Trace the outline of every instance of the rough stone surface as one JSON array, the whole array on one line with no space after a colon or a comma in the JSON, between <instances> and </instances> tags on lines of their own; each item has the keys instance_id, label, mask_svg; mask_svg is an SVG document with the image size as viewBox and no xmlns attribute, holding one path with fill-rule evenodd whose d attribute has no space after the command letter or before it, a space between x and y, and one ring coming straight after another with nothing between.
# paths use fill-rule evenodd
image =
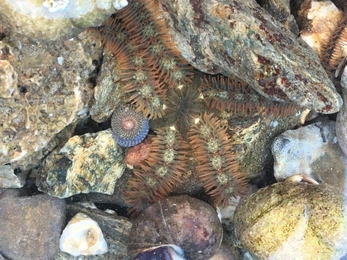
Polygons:
<instances>
[{"instance_id":1,"label":"rough stone surface","mask_svg":"<svg viewBox=\"0 0 347 260\"><path fill-rule=\"evenodd\" d=\"M86 28L99 25L108 17L116 11L112 4L112 0L96 0L92 1L76 0L59 1L27 0L5 0L0 2L0 21L6 26L10 27L13 31L30 37L31 38L51 41L64 39L65 40L75 36ZM58 2L63 3L59 7Z\"/></svg>"},{"instance_id":2,"label":"rough stone surface","mask_svg":"<svg viewBox=\"0 0 347 260\"><path fill-rule=\"evenodd\" d=\"M92 96L90 78L95 68L93 60L98 58L101 52L96 43L91 43L93 35L86 32L78 39L52 44L47 44L30 41L24 37L18 38L18 35L12 35L4 38L0 45L0 91L0 141L0 165L10 164L13 169L27 170L37 165L39 161L60 143L70 137L76 122L87 115L90 100ZM88 48L88 52L83 48Z\"/></svg>"},{"instance_id":3,"label":"rough stone surface","mask_svg":"<svg viewBox=\"0 0 347 260\"><path fill-rule=\"evenodd\" d=\"M16 175L14 171L10 165L2 165L4 166L0 166L0 188L20 188L24 186L27 174L24 172L17 175Z\"/></svg>"},{"instance_id":4,"label":"rough stone surface","mask_svg":"<svg viewBox=\"0 0 347 260\"><path fill-rule=\"evenodd\" d=\"M335 121L324 121L316 123L294 130L289 130L275 138L272 144L272 151L274 158L274 164L275 178L279 181L284 180L294 175L304 175L312 178L319 182L324 182L339 188L342 191L346 191L345 182L345 174L347 170L347 156L341 150L337 142L337 138L335 132Z\"/></svg>"},{"instance_id":5,"label":"rough stone surface","mask_svg":"<svg viewBox=\"0 0 347 260\"><path fill-rule=\"evenodd\" d=\"M51 195L64 198L80 193L98 192L108 194L114 193L115 184L125 170L124 155L122 149L113 141L111 129L92 134L87 134L70 138L68 142L61 148L55 150L45 159L43 167L37 179L37 185L40 190Z\"/></svg>"},{"instance_id":6,"label":"rough stone surface","mask_svg":"<svg viewBox=\"0 0 347 260\"><path fill-rule=\"evenodd\" d=\"M247 178L253 178L262 175L262 170L265 170L271 159L271 143L274 137L286 130L293 128L299 124L300 114L299 110L297 114L285 117L272 117L264 118L260 116L250 116L248 117L234 116L228 119L229 126L228 127L233 144L233 151L240 165L240 170L246 173Z\"/></svg>"},{"instance_id":7,"label":"rough stone surface","mask_svg":"<svg viewBox=\"0 0 347 260\"><path fill-rule=\"evenodd\" d=\"M344 104L338 114L336 120L336 133L338 140L338 142L343 152L347 155L347 104L345 103ZM345 78L345 81L340 84L345 87L342 90L343 95L342 95L345 102L347 98L347 91L346 86L347 81ZM346 68L345 71L347 72Z\"/></svg>"},{"instance_id":8,"label":"rough stone surface","mask_svg":"<svg viewBox=\"0 0 347 260\"><path fill-rule=\"evenodd\" d=\"M246 82L263 95L274 100L290 100L303 107L325 113L333 113L339 110L342 104L342 100L320 63L318 57L303 41L299 39L271 16L254 1L217 1L160 0L162 11L165 15L173 37L183 55L193 66L202 71L213 74L221 72L226 75L236 75Z\"/></svg>"},{"instance_id":9,"label":"rough stone surface","mask_svg":"<svg viewBox=\"0 0 347 260\"><path fill-rule=\"evenodd\" d=\"M95 102L91 108L90 112L92 119L100 123L106 120L111 117L112 113L120 102L122 94L120 90L120 83L118 82L119 78L114 69L116 61L115 57L106 52L102 63L100 71L98 75L96 85L94 91L94 96Z\"/></svg>"},{"instance_id":10,"label":"rough stone surface","mask_svg":"<svg viewBox=\"0 0 347 260\"><path fill-rule=\"evenodd\" d=\"M79 256L78 259L84 260L88 259L99 260L128 260L127 249L127 245L129 237L129 233L131 226L131 222L126 218L118 216L114 214L110 214L100 210L87 208L77 204L72 204L67 206L67 218L70 218L79 212L86 214L93 219L98 223L101 229L105 239L108 245L108 252L103 255L95 256ZM59 252L59 254L53 260L72 260L77 259L69 254L63 252Z\"/></svg>"},{"instance_id":11,"label":"rough stone surface","mask_svg":"<svg viewBox=\"0 0 347 260\"><path fill-rule=\"evenodd\" d=\"M325 184L315 185L303 183L281 182L262 189L252 195L237 208L234 221L236 233L241 245L253 254L260 259L334 259L339 260L347 251L347 220L346 197L333 187Z\"/></svg>"},{"instance_id":12,"label":"rough stone surface","mask_svg":"<svg viewBox=\"0 0 347 260\"><path fill-rule=\"evenodd\" d=\"M294 17L291 12L291 5L290 0L267 0L263 2L262 3L262 7L271 15L278 21L281 23L295 35L299 35L299 29Z\"/></svg>"},{"instance_id":13,"label":"rough stone surface","mask_svg":"<svg viewBox=\"0 0 347 260\"><path fill-rule=\"evenodd\" d=\"M54 198L48 195L38 195L29 197L5 197L0 200L0 251L3 256L10 259L23 260L31 259L44 260L51 259L59 252L59 238L65 218L65 201L60 199Z\"/></svg>"}]
</instances>

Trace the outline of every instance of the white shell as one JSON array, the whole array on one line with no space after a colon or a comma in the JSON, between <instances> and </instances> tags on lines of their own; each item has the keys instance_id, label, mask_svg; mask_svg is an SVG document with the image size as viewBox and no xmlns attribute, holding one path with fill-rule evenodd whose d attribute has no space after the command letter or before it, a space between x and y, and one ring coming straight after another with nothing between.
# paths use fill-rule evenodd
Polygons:
<instances>
[{"instance_id":1,"label":"white shell","mask_svg":"<svg viewBox=\"0 0 347 260\"><path fill-rule=\"evenodd\" d=\"M85 214L81 213L77 213L70 221L65 228L60 238L60 250L68 253L74 256L85 255L97 255L106 253L108 251L108 247L98 223L93 220Z\"/></svg>"}]
</instances>

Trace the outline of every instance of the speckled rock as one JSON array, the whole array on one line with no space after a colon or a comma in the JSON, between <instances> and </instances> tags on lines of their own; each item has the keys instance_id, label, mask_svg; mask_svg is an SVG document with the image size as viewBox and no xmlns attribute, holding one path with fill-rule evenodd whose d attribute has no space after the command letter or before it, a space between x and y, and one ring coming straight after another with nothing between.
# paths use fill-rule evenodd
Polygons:
<instances>
[{"instance_id":1,"label":"speckled rock","mask_svg":"<svg viewBox=\"0 0 347 260\"><path fill-rule=\"evenodd\" d=\"M48 195L38 195L29 197L7 197L0 199L0 250L3 256L10 259L23 260L31 259L40 260L52 259L59 251L59 239L63 224L65 220L65 201L60 199L55 198Z\"/></svg>"},{"instance_id":2,"label":"speckled rock","mask_svg":"<svg viewBox=\"0 0 347 260\"><path fill-rule=\"evenodd\" d=\"M113 2L118 10L128 2L124 1L98 0L86 1L82 0L5 0L0 2L0 20L2 24L9 27L15 32L28 36L31 38L53 41L54 40L65 40L75 36L86 28L99 25L109 16L116 11Z\"/></svg>"},{"instance_id":3,"label":"speckled rock","mask_svg":"<svg viewBox=\"0 0 347 260\"><path fill-rule=\"evenodd\" d=\"M235 213L235 228L237 236L242 246L260 259L334 259L339 260L347 251L347 218L346 197L334 188L325 184L319 185L315 185L303 183L281 182L262 189L252 195L239 206Z\"/></svg>"},{"instance_id":4,"label":"speckled rock","mask_svg":"<svg viewBox=\"0 0 347 260\"><path fill-rule=\"evenodd\" d=\"M246 116L233 116L227 119L229 125L228 127L233 144L232 148L239 163L241 171L246 173L247 178L253 178L262 175L263 171L269 163L271 159L271 143L274 137L286 130L294 127L299 124L300 116L300 111L297 113L290 116L282 117L278 117L278 118L270 116L266 118L258 115Z\"/></svg>"},{"instance_id":5,"label":"speckled rock","mask_svg":"<svg viewBox=\"0 0 347 260\"><path fill-rule=\"evenodd\" d=\"M291 5L290 0L266 0L262 2L261 3L262 7L271 15L278 21L280 22L288 29L294 34L297 35L299 34L299 30L298 25L297 25L293 15L292 16Z\"/></svg>"},{"instance_id":6,"label":"speckled rock","mask_svg":"<svg viewBox=\"0 0 347 260\"><path fill-rule=\"evenodd\" d=\"M324 121L316 123L294 130L289 130L276 137L272 144L272 151L274 158L274 172L275 178L279 181L284 180L294 175L301 174L312 178L319 182L324 182L339 188L342 191L346 190L345 183L345 173L347 169L347 156L341 150L337 142L335 131L335 121Z\"/></svg>"},{"instance_id":7,"label":"speckled rock","mask_svg":"<svg viewBox=\"0 0 347 260\"><path fill-rule=\"evenodd\" d=\"M171 29L170 33L185 59L197 69L211 74L220 73L231 76L236 75L246 82L264 96L274 100L289 100L303 107L323 113L333 113L338 111L342 104L342 100L323 68L319 59L312 49L308 47L306 43L299 39L258 5L256 1L216 1L212 0L200 1L178 0L160 0L161 9L167 20L168 25Z\"/></svg>"},{"instance_id":8,"label":"speckled rock","mask_svg":"<svg viewBox=\"0 0 347 260\"><path fill-rule=\"evenodd\" d=\"M92 96L92 86L90 79L95 68L93 60L98 59L102 50L96 41L92 42L94 36L88 32L84 32L79 39L53 44L47 44L32 42L25 38L18 38L18 35L7 35L0 44L0 115L0 141L0 165L10 164L12 168L25 171L37 165L41 159L61 142L69 138L77 121L87 116L89 104Z\"/></svg>"},{"instance_id":9,"label":"speckled rock","mask_svg":"<svg viewBox=\"0 0 347 260\"><path fill-rule=\"evenodd\" d=\"M100 71L98 75L96 85L94 91L94 97L95 101L93 105L90 110L90 114L92 119L100 123L106 120L111 117L112 113L119 104L121 99L122 94L120 90L120 83L118 82L119 78L114 68L117 61L110 53L106 52L105 53L103 60Z\"/></svg>"},{"instance_id":10,"label":"speckled rock","mask_svg":"<svg viewBox=\"0 0 347 260\"><path fill-rule=\"evenodd\" d=\"M108 194L114 193L115 184L125 170L124 155L122 149L113 141L111 130L106 130L96 133L71 137L68 142L61 148L55 149L45 160L41 172L38 176L37 181L37 185L40 190L51 195L63 198L69 197L75 194L81 193L98 192Z\"/></svg>"}]
</instances>

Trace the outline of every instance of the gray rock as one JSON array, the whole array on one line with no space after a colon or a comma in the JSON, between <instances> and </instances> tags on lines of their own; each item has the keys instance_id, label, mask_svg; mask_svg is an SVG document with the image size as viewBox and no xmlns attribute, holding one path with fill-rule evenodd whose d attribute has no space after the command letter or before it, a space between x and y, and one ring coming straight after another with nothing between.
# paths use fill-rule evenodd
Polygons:
<instances>
[{"instance_id":1,"label":"gray rock","mask_svg":"<svg viewBox=\"0 0 347 260\"><path fill-rule=\"evenodd\" d=\"M5 197L0 200L0 250L3 256L10 259L23 260L33 259L38 260L48 260L53 258L59 250L59 239L63 224L65 220L65 201L60 199L55 198L48 195L38 195L30 197Z\"/></svg>"},{"instance_id":2,"label":"gray rock","mask_svg":"<svg viewBox=\"0 0 347 260\"><path fill-rule=\"evenodd\" d=\"M51 195L64 198L80 193L98 192L108 194L113 194L116 182L124 172L126 166L123 161L124 157L123 150L117 145L112 136L111 130L107 130L96 133L71 137L68 142L61 148L56 149L45 159L42 170L37 179L37 185L40 190Z\"/></svg>"},{"instance_id":3,"label":"gray rock","mask_svg":"<svg viewBox=\"0 0 347 260\"><path fill-rule=\"evenodd\" d=\"M345 173L347 169L347 157L341 150L337 142L335 131L335 122L330 121L316 123L294 130L289 130L275 138L272 144L272 153L274 157L274 164L275 178L279 181L284 180L294 175L304 175L312 178L319 182L324 182L339 188L342 192L345 188L344 186L345 180Z\"/></svg>"},{"instance_id":4,"label":"gray rock","mask_svg":"<svg viewBox=\"0 0 347 260\"><path fill-rule=\"evenodd\" d=\"M170 32L182 54L195 68L211 74L220 73L230 76L235 75L245 81L264 96L277 101L290 100L303 107L323 113L333 113L338 111L342 104L342 100L323 68L318 57L306 43L299 39L258 5L255 0L249 1L215 1L161 0L162 9L170 28Z\"/></svg>"},{"instance_id":5,"label":"gray rock","mask_svg":"<svg viewBox=\"0 0 347 260\"><path fill-rule=\"evenodd\" d=\"M109 16L116 11L112 4L113 0L101 0L91 1L69 0L40 1L28 0L5 0L0 2L0 18L1 22L16 32L37 39L47 40L51 41L61 39L65 40L75 36L86 28L98 25Z\"/></svg>"},{"instance_id":6,"label":"gray rock","mask_svg":"<svg viewBox=\"0 0 347 260\"><path fill-rule=\"evenodd\" d=\"M341 84L343 87L342 91L342 95L344 102L344 103L336 118L336 133L338 140L338 142L343 152L347 155L347 103L346 105L347 99L347 88L346 90L347 85L347 66L345 70L346 71L343 75L343 79L341 79Z\"/></svg>"},{"instance_id":7,"label":"gray rock","mask_svg":"<svg viewBox=\"0 0 347 260\"><path fill-rule=\"evenodd\" d=\"M24 186L26 178L26 172L21 172L20 174L16 175L14 172L14 171L10 165L2 165L4 166L0 166L0 188L20 188Z\"/></svg>"}]
</instances>

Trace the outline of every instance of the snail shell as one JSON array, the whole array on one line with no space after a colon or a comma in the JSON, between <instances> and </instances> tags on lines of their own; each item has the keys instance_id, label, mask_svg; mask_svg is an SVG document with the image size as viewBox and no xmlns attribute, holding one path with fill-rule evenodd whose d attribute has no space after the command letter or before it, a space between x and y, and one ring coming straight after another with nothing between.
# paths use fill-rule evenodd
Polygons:
<instances>
[{"instance_id":1,"label":"snail shell","mask_svg":"<svg viewBox=\"0 0 347 260\"><path fill-rule=\"evenodd\" d=\"M143 256L147 254L152 254L153 250L163 250L158 248L165 247L165 252L161 252L163 255L168 254L166 250L178 249L175 251L180 255L181 248L186 259L192 259L196 260L203 259L207 259L215 254L221 244L222 236L222 225L215 210L209 204L194 198L186 196L175 196L173 197L165 198L153 204L139 215L133 224L129 235L130 239L128 246L128 254L131 259L147 259ZM174 259L169 257L166 259Z\"/></svg>"}]
</instances>

